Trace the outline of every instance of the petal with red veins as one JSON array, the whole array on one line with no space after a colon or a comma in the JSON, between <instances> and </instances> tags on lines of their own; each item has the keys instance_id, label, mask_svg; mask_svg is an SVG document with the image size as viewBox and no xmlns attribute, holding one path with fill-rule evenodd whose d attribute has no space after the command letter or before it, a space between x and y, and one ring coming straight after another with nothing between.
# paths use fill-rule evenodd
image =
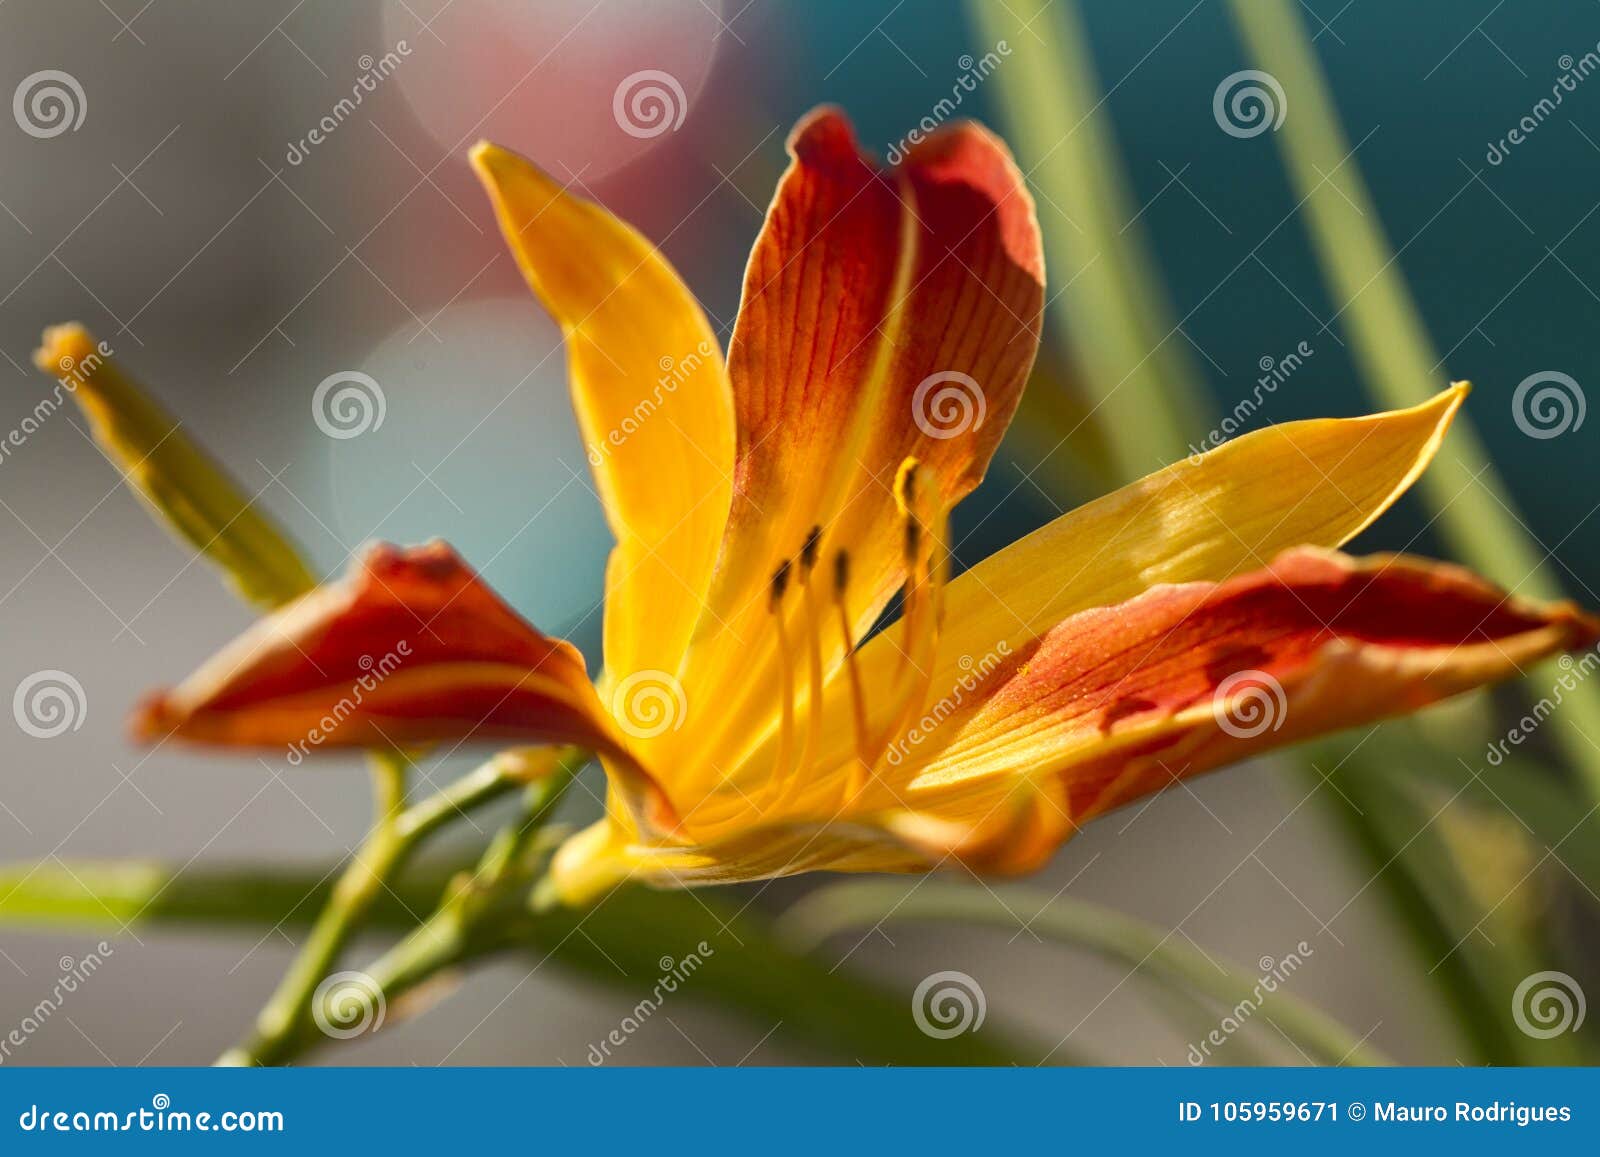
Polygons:
<instances>
[{"instance_id":1,"label":"petal with red veins","mask_svg":"<svg viewBox=\"0 0 1600 1157\"><path fill-rule=\"evenodd\" d=\"M589 683L582 657L570 643L544 635L516 614L445 543L413 548L371 546L343 580L318 588L259 621L177 687L148 698L135 715L134 732L148 741L168 735L203 743L288 749L295 761L314 750L402 745L444 740L576 744L604 754L639 802L655 796L646 776L626 755L616 730ZM666 811L658 799L643 810L659 818Z\"/></svg>"},{"instance_id":2,"label":"petal with red veins","mask_svg":"<svg viewBox=\"0 0 1600 1157\"><path fill-rule=\"evenodd\" d=\"M764 595L773 570L799 552L813 526L822 528L821 557L848 549L854 631L863 632L903 579L901 541L891 484L904 458L916 457L927 467L947 508L976 486L1012 417L1038 346L1044 266L1033 202L1004 144L970 121L944 126L887 169L862 152L846 118L826 107L803 119L790 138L791 165L781 181L750 260L729 359L738 431L732 511L711 596L683 682L692 689L753 686L769 681L776 665ZM830 664L843 646L831 631L823 650ZM762 707L752 704L749 726L760 726Z\"/></svg>"},{"instance_id":3,"label":"petal with red veins","mask_svg":"<svg viewBox=\"0 0 1600 1157\"><path fill-rule=\"evenodd\" d=\"M991 671L906 750L912 754L881 784L895 827L924 845L981 861L1010 858L1023 867L1037 866L1042 857L1007 849L1010 841L1064 838L1085 821L1182 779L1284 744L1420 709L1447 696L1512 677L1536 660L1600 640L1600 621L1569 604L1538 603L1509 596L1464 568L1401 556L1350 557L1334 552L1302 548L1282 554L1271 566L1222 582L1158 586L1124 603L1075 614Z\"/></svg>"}]
</instances>

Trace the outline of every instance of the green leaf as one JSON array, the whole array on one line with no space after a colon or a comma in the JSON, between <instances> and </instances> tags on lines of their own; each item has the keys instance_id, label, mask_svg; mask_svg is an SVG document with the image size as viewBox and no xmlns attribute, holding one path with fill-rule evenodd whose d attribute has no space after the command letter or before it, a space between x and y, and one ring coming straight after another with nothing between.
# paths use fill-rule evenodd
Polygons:
<instances>
[{"instance_id":1,"label":"green leaf","mask_svg":"<svg viewBox=\"0 0 1600 1157\"><path fill-rule=\"evenodd\" d=\"M1527 834L1496 804L1487 810L1488 792L1449 750L1416 739L1414 723L1391 723L1364 740L1356 754L1328 762L1336 767L1339 804L1329 813L1347 828L1369 886L1385 895L1431 991L1442 999L1479 1062L1493 1064L1572 1064L1581 1059L1577 1044L1570 1036L1539 1040L1520 1032L1512 1015L1513 992L1524 977L1551 966L1541 912L1528 909L1528 893L1538 891L1541 882L1532 871L1543 849L1519 839ZM1565 826L1569 831L1581 808Z\"/></svg>"},{"instance_id":2,"label":"green leaf","mask_svg":"<svg viewBox=\"0 0 1600 1157\"><path fill-rule=\"evenodd\" d=\"M778 923L780 935L807 946L841 931L874 927L886 922L953 922L986 924L1014 931L1021 920L1035 934L1083 949L1140 972L1171 990L1199 995L1228 1011L1249 1003L1253 1010L1269 1003L1271 1021L1308 1059L1325 1064L1388 1064L1387 1059L1322 1012L1279 989L1263 995L1258 976L1218 964L1208 956L1135 918L1089 903L1022 887L979 889L936 882L897 883L866 880L835 885L816 891L789 910Z\"/></svg>"}]
</instances>

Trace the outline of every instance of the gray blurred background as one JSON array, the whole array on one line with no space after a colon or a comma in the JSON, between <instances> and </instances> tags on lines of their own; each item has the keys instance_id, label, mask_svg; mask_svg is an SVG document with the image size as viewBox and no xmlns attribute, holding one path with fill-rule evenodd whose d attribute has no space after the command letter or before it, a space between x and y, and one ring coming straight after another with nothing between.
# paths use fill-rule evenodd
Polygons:
<instances>
[{"instance_id":1,"label":"gray blurred background","mask_svg":"<svg viewBox=\"0 0 1600 1157\"><path fill-rule=\"evenodd\" d=\"M776 0L266 0L12 0L0 7L0 97L43 70L66 71L81 87L81 125L39 136L0 116L0 429L16 428L51 386L28 362L44 324L81 319L291 528L327 574L364 540L447 537L534 621L598 654L597 600L608 542L567 404L558 331L525 294L463 157L473 138L489 135L575 181L661 243L727 336L742 270L795 116L824 99L846 104L867 142L886 146L948 90L961 53L981 52L955 3L781 3ZM357 759L314 760L298 768L165 747L149 757L125 740L124 713L141 692L180 677L250 619L209 570L154 527L66 409L0 461L0 692L44 668L71 672L86 692L82 727L48 740L0 726L0 857L8 862L142 856L172 861L331 861L355 847L368 820L368 786ZM1482 165L1482 147L1547 87L1557 53L1587 51L1600 36L1600 9L1575 3L1483 20L1486 5L1309 3L1352 139L1383 126L1362 158L1397 245L1417 235L1403 262L1455 373L1484 381L1474 406L1502 406L1509 385L1548 362L1580 378L1594 366L1593 222L1580 221L1600 165L1600 88L1573 98L1571 124L1546 127L1509 172L1429 218ZM1448 1065L1456 1057L1363 879L1334 846L1305 778L1254 765L1202 780L1102 822L1065 848L1039 883L1131 912L1246 967L1307 942L1314 950L1292 986L1397 1058ZM1138 202L1171 282L1187 328L1223 405L1247 393L1260 357L1285 353L1332 311L1293 229L1236 277L1224 277L1293 200L1266 148L1247 157L1214 131L1209 100L1218 78L1246 65L1214 3L1086 6ZM100 973L10 1059L13 1064L205 1064L237 1037L290 960L291 937L145 933L120 941ZM981 981L994 1020L1116 1063L1185 1064L1186 1044L1120 971L1017 932L896 929L823 950L907 988L935 969L961 969ZM336 1063L577 1063L644 993L585 985L551 967L504 964L478 971L428 1015L321 1058ZM1595 577L1595 536L1565 536L1592 489L1592 438L1519 444L1504 422L1485 423L1535 527L1574 575ZM628 1041L626 1063L774 1063L817 1059L760 1025L680 1002ZM96 937L0 931L0 1032L25 1015ZM995 514L967 547L975 558L1052 516L1059 498L1017 479L1032 466L1023 431L973 504ZM689 109L683 129L644 140L618 131L610 103L618 78L648 67L679 78ZM356 369L378 380L387 400L383 424L354 439L328 439L312 421L311 392L329 374ZM1271 420L1366 409L1343 352L1327 345L1274 406ZM400 62L320 144L302 147L308 132L389 52ZM800 879L761 890L753 902L776 911L812 885ZM592 793L575 792L573 819L597 813ZM1571 228L1563 264L1539 257ZM1411 537L1408 511L1378 545Z\"/></svg>"}]
</instances>

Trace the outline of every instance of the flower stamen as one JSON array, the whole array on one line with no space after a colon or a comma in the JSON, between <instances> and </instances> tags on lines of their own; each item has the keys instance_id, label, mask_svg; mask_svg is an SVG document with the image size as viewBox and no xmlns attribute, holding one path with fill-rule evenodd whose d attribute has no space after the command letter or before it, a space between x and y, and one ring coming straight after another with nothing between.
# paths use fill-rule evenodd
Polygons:
<instances>
[{"instance_id":1,"label":"flower stamen","mask_svg":"<svg viewBox=\"0 0 1600 1157\"><path fill-rule=\"evenodd\" d=\"M894 683L894 708L889 714L885 731L867 746L847 782L847 799L855 796L878 771L895 738L905 733L926 700L931 683L943 616L943 591L945 583L945 557L944 532L947 512L936 505L937 501L925 468L914 458L906 458L896 478L896 500L905 521L904 529L906 580L902 614L903 632L900 660Z\"/></svg>"},{"instance_id":2,"label":"flower stamen","mask_svg":"<svg viewBox=\"0 0 1600 1157\"><path fill-rule=\"evenodd\" d=\"M869 726L863 686L856 654L853 627L847 603L850 563L848 552L841 549L836 553L834 561L834 599L844 646L844 660L848 679L855 733L857 762L862 767L867 766ZM859 768L852 768L850 779L853 793Z\"/></svg>"},{"instance_id":3,"label":"flower stamen","mask_svg":"<svg viewBox=\"0 0 1600 1157\"><path fill-rule=\"evenodd\" d=\"M795 683L793 673L793 655L788 636L782 602L788 586L791 567L791 560L785 560L773 574L769 590L769 607L777 633L781 685L780 694L782 708L777 762L774 772L776 782L788 777L791 770L794 752L795 708Z\"/></svg>"},{"instance_id":4,"label":"flower stamen","mask_svg":"<svg viewBox=\"0 0 1600 1157\"><path fill-rule=\"evenodd\" d=\"M807 688L807 725L794 775L782 784L778 798L779 807L788 802L794 789L803 781L816 751L821 748L823 727L823 670L821 637L821 616L814 577L822 533L821 526L814 526L808 534L799 556L806 638Z\"/></svg>"}]
</instances>

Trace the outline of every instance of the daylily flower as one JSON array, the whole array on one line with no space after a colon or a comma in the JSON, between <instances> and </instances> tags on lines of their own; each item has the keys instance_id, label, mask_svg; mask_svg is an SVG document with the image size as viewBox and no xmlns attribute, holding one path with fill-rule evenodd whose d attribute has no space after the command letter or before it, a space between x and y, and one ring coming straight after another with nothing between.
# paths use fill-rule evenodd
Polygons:
<instances>
[{"instance_id":1,"label":"daylily flower","mask_svg":"<svg viewBox=\"0 0 1600 1157\"><path fill-rule=\"evenodd\" d=\"M949 510L979 482L1014 411L1037 349L1044 282L1038 223L1024 181L1001 142L973 123L943 127L887 169L862 154L844 117L824 108L805 118L750 261L726 364L704 312L658 251L635 231L509 151L483 143L471 155L521 269L566 336L572 397L616 545L607 570L603 677L592 687L576 649L527 625L447 547L375 548L346 577L278 610L137 717L140 732L228 744L293 744L317 728L324 748L455 739L584 744L600 754L612 787L606 817L566 842L552 863L551 894L577 904L630 876L666 886L755 879L812 870L919 871L953 858L985 872L1028 872L1088 820L1186 777L1312 735L1414 710L1600 637L1600 623L1571 606L1516 599L1457 567L1394 555L1356 559L1336 552L1395 501L1432 458L1467 391L1461 384L1408 411L1271 426L1169 467L1064 516L961 575L949 577ZM380 679L362 678L403 639L409 654ZM898 594L897 621L872 631Z\"/></svg>"}]
</instances>

